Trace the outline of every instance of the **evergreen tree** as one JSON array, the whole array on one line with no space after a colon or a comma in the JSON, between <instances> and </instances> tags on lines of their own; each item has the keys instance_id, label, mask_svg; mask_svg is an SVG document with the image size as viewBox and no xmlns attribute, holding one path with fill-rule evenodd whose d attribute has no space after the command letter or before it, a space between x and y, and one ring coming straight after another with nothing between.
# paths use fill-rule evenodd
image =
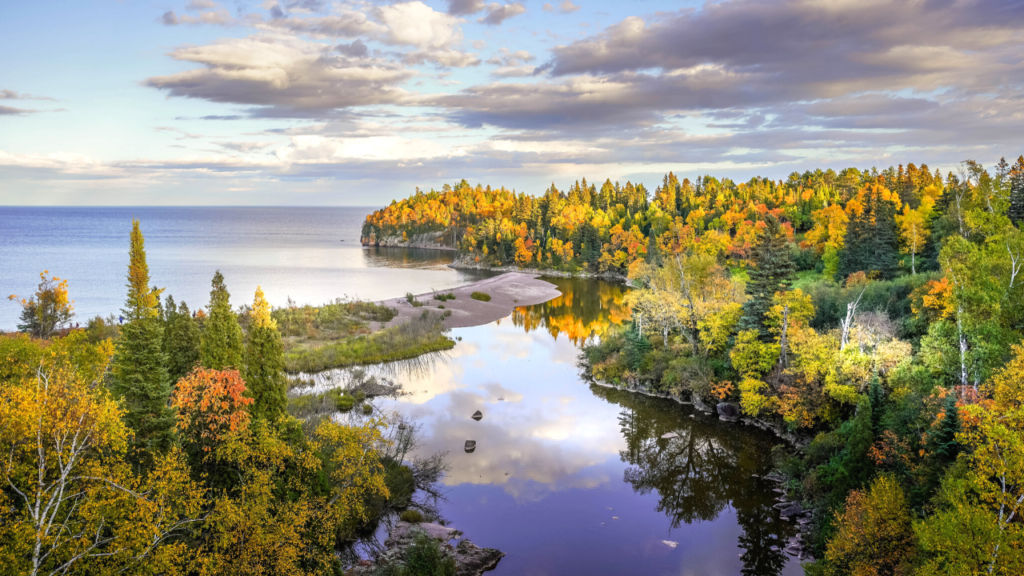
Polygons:
<instances>
[{"instance_id":1,"label":"evergreen tree","mask_svg":"<svg viewBox=\"0 0 1024 576\"><path fill-rule=\"evenodd\" d=\"M149 288L149 276L143 237L136 219L132 224L127 300L122 312L127 321L121 328L112 363L112 391L122 402L126 411L124 420L135 433L134 441L140 463L147 464L153 453L169 449L175 442L175 416L169 405L171 390L166 364L167 360L163 350L163 325L158 313L159 292Z\"/></svg>"},{"instance_id":2,"label":"evergreen tree","mask_svg":"<svg viewBox=\"0 0 1024 576\"><path fill-rule=\"evenodd\" d=\"M201 340L201 363L203 367L218 370L233 368L238 369L242 368L243 346L243 334L230 305L230 295L226 288L222 274L218 270L213 278L208 320L206 320Z\"/></svg>"},{"instance_id":3,"label":"evergreen tree","mask_svg":"<svg viewBox=\"0 0 1024 576\"><path fill-rule=\"evenodd\" d=\"M886 279L892 279L897 275L899 260L899 234L895 218L896 212L895 205L890 201L883 198L876 192L872 197L874 219L870 236L871 244L871 250L868 269L878 273L879 277Z\"/></svg>"},{"instance_id":4,"label":"evergreen tree","mask_svg":"<svg viewBox=\"0 0 1024 576\"><path fill-rule=\"evenodd\" d=\"M172 385L183 377L199 364L201 341L201 333L197 322L192 316L187 304L183 302L176 307L172 297L168 296L165 308L165 329L163 347L168 359L167 364L169 378Z\"/></svg>"},{"instance_id":5,"label":"evergreen tree","mask_svg":"<svg viewBox=\"0 0 1024 576\"><path fill-rule=\"evenodd\" d=\"M764 324L764 316L771 307L775 292L788 290L795 274L796 267L791 258L791 253L787 239L781 228L780 222L769 213L765 218L766 228L759 236L751 251L753 266L749 271L750 279L746 286L746 293L751 297L744 305L744 314L741 320L742 329L757 329L765 339L769 334Z\"/></svg>"},{"instance_id":6,"label":"evergreen tree","mask_svg":"<svg viewBox=\"0 0 1024 576\"><path fill-rule=\"evenodd\" d=\"M271 317L270 307L265 298L262 289L258 286L255 295L245 353L246 366L245 378L248 395L254 399L254 403L250 406L250 412L254 418L262 418L273 421L283 414L287 406L285 368L282 340L275 321Z\"/></svg>"},{"instance_id":7,"label":"evergreen tree","mask_svg":"<svg viewBox=\"0 0 1024 576\"><path fill-rule=\"evenodd\" d=\"M850 217L845 235L843 248L839 253L839 262L835 280L842 283L851 274L866 269L866 258L869 245L864 243L868 240L868 233L869 205L866 204L860 212L853 212Z\"/></svg>"},{"instance_id":8,"label":"evergreen tree","mask_svg":"<svg viewBox=\"0 0 1024 576\"><path fill-rule=\"evenodd\" d=\"M928 449L935 461L936 469L941 470L956 460L960 450L956 437L960 430L959 414L955 394L949 394L944 404L943 417L934 431L928 437Z\"/></svg>"},{"instance_id":9,"label":"evergreen tree","mask_svg":"<svg viewBox=\"0 0 1024 576\"><path fill-rule=\"evenodd\" d=\"M884 410L884 405L885 397L881 382L877 374L875 374L872 379L869 386L868 394L872 412L872 429L875 436L881 435L881 421Z\"/></svg>"},{"instance_id":10,"label":"evergreen tree","mask_svg":"<svg viewBox=\"0 0 1024 576\"><path fill-rule=\"evenodd\" d=\"M1010 186L1010 203L1007 215L1012 222L1019 227L1021 222L1024 221L1024 155L1022 155L1014 165L1010 172L1009 180Z\"/></svg>"}]
</instances>

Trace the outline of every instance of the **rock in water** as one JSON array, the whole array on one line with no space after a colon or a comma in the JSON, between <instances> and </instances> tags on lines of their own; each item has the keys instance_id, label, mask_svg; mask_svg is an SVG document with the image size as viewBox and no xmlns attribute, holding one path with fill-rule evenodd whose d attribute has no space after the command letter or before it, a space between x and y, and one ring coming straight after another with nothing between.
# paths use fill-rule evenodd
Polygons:
<instances>
[{"instance_id":1,"label":"rock in water","mask_svg":"<svg viewBox=\"0 0 1024 576\"><path fill-rule=\"evenodd\" d=\"M477 410L471 417L473 419L477 421L479 421L482 419L483 415L481 411Z\"/></svg>"},{"instance_id":2,"label":"rock in water","mask_svg":"<svg viewBox=\"0 0 1024 576\"><path fill-rule=\"evenodd\" d=\"M799 503L795 503L792 505L780 511L781 515L786 516L797 516L803 513L803 510Z\"/></svg>"},{"instance_id":3,"label":"rock in water","mask_svg":"<svg viewBox=\"0 0 1024 576\"><path fill-rule=\"evenodd\" d=\"M716 404L716 408L721 420L730 422L734 422L738 421L740 414L739 407L734 404L726 402Z\"/></svg>"},{"instance_id":4,"label":"rock in water","mask_svg":"<svg viewBox=\"0 0 1024 576\"><path fill-rule=\"evenodd\" d=\"M449 550L456 562L456 576L480 576L485 572L494 569L505 554L499 550L488 548L480 548L468 540L462 539L453 550L446 542L456 537L456 529L428 523L413 525L406 522L398 522L385 542L385 550L377 558L377 564L388 564L403 563L409 546L414 542L417 534L422 531L437 541L438 546ZM369 576L376 573L376 566L369 562L364 561L346 573L352 576Z\"/></svg>"},{"instance_id":5,"label":"rock in water","mask_svg":"<svg viewBox=\"0 0 1024 576\"><path fill-rule=\"evenodd\" d=\"M476 441L472 440L467 440L465 443L465 452L467 453L471 453L475 451L476 445Z\"/></svg>"},{"instance_id":6,"label":"rock in water","mask_svg":"<svg viewBox=\"0 0 1024 576\"><path fill-rule=\"evenodd\" d=\"M675 438L679 436L676 432L669 432L667 433L662 435L661 438L664 439L668 439Z\"/></svg>"},{"instance_id":7,"label":"rock in water","mask_svg":"<svg viewBox=\"0 0 1024 576\"><path fill-rule=\"evenodd\" d=\"M678 545L678 543L673 541L663 540L662 542L666 545L672 548L676 548Z\"/></svg>"},{"instance_id":8,"label":"rock in water","mask_svg":"<svg viewBox=\"0 0 1024 576\"><path fill-rule=\"evenodd\" d=\"M467 540L462 540L455 549L455 556L457 567L457 576L479 576L486 572L494 569L505 554L496 549L479 547Z\"/></svg>"}]
</instances>

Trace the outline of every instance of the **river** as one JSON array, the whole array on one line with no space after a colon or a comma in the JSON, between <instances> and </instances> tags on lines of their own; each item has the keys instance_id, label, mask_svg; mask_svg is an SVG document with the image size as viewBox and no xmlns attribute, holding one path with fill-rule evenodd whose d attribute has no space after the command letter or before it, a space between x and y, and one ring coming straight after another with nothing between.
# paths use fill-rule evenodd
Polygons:
<instances>
[{"instance_id":1,"label":"river","mask_svg":"<svg viewBox=\"0 0 1024 576\"><path fill-rule=\"evenodd\" d=\"M374 401L378 410L401 412L422 426L417 456L447 451L451 469L443 480L447 501L441 504L442 516L479 546L498 548L507 554L493 574L498 575L786 575L803 574L799 563L780 550L795 531L773 508L776 485L759 477L771 472L771 448L780 442L772 435L740 424L725 423L675 402L584 383L577 365L580 344L629 316L622 302L624 287L602 281L549 278L564 295L544 304L518 308L509 317L487 325L453 330L455 349L406 363L385 364L370 369L403 384L406 396ZM322 385L346 379L334 371L322 375ZM472 453L464 450L466 440L477 441ZM484 415L478 422L470 417L478 410Z\"/></svg>"}]
</instances>

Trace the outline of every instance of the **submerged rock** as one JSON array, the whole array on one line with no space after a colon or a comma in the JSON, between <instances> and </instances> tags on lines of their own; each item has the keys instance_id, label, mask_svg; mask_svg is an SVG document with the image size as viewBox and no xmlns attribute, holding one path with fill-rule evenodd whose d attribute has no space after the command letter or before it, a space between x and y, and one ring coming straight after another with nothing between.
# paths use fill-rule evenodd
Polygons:
<instances>
[{"instance_id":1,"label":"submerged rock","mask_svg":"<svg viewBox=\"0 0 1024 576\"><path fill-rule=\"evenodd\" d=\"M477 421L479 421L482 419L483 415L481 411L477 410L471 417L473 419Z\"/></svg>"},{"instance_id":2,"label":"submerged rock","mask_svg":"<svg viewBox=\"0 0 1024 576\"><path fill-rule=\"evenodd\" d=\"M715 405L721 421L734 422L739 421L740 413L739 407L734 404L726 402L722 402Z\"/></svg>"}]
</instances>

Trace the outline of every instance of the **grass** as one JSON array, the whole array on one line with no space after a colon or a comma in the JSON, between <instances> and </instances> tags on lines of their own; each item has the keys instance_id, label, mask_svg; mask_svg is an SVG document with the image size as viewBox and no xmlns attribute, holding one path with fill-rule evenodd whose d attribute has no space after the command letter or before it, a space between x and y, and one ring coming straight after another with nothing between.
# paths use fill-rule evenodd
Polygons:
<instances>
[{"instance_id":1,"label":"grass","mask_svg":"<svg viewBox=\"0 0 1024 576\"><path fill-rule=\"evenodd\" d=\"M291 397L288 403L288 412L292 417L303 418L308 416L332 413L336 411L346 412L352 410L358 398L348 394L341 389L335 388L319 394L309 394Z\"/></svg>"},{"instance_id":2,"label":"grass","mask_svg":"<svg viewBox=\"0 0 1024 576\"><path fill-rule=\"evenodd\" d=\"M423 522L424 518L421 512L414 509L410 509L403 512L400 517L401 520L406 522L413 523L419 523Z\"/></svg>"},{"instance_id":3,"label":"grass","mask_svg":"<svg viewBox=\"0 0 1024 576\"><path fill-rule=\"evenodd\" d=\"M431 352L449 349L456 344L445 333L442 316L425 311L422 315L407 322L366 335L360 335L331 342L297 342L286 348L285 353L286 371L291 372L317 372L333 368L365 364L372 364L411 358Z\"/></svg>"},{"instance_id":4,"label":"grass","mask_svg":"<svg viewBox=\"0 0 1024 576\"><path fill-rule=\"evenodd\" d=\"M474 291L471 295L472 299L484 302L488 302L491 300L491 296L485 292Z\"/></svg>"}]
</instances>

